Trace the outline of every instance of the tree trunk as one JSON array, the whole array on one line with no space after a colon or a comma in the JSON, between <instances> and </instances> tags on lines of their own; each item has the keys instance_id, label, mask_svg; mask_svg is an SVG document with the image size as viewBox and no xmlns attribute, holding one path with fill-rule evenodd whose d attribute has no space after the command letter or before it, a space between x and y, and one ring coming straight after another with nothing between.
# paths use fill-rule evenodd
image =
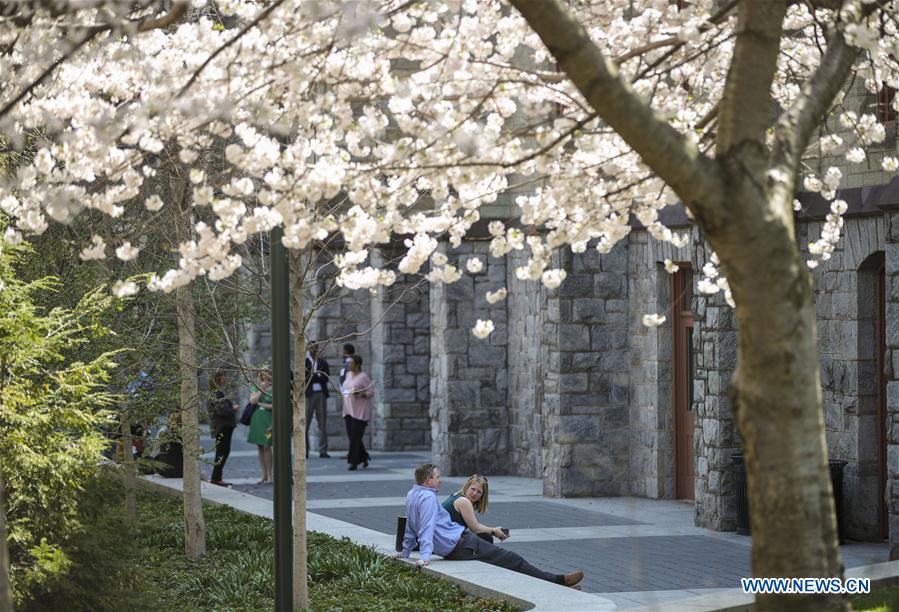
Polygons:
<instances>
[{"instance_id":1,"label":"tree trunk","mask_svg":"<svg viewBox=\"0 0 899 612\"><path fill-rule=\"evenodd\" d=\"M183 490L185 554L192 558L198 558L206 553L205 528L202 504L199 459L201 453L198 418L197 349L195 327L195 306L190 284L177 287L175 296L179 347L181 422L181 435L183 458ZM176 238L181 242L188 240L192 233L189 196L189 190L184 184L177 184L174 191L181 190L180 204L176 210Z\"/></svg>"},{"instance_id":2,"label":"tree trunk","mask_svg":"<svg viewBox=\"0 0 899 612\"><path fill-rule=\"evenodd\" d=\"M126 516L129 522L132 526L136 524L137 518L135 471L135 465L131 451L133 444L131 429L130 419L127 412L127 407L121 405L121 441L123 473L123 478L125 493L125 506Z\"/></svg>"},{"instance_id":3,"label":"tree trunk","mask_svg":"<svg viewBox=\"0 0 899 612\"><path fill-rule=\"evenodd\" d=\"M181 384L181 434L183 450L183 489L185 532L185 552L189 557L198 558L206 552L205 531L200 484L201 483L199 462L200 452L200 443L197 400L198 394L196 363L197 355L195 341L194 305L190 285L176 288L176 304L179 338L179 353Z\"/></svg>"},{"instance_id":4,"label":"tree trunk","mask_svg":"<svg viewBox=\"0 0 899 612\"><path fill-rule=\"evenodd\" d=\"M290 276L292 282L290 310L294 342L293 415L294 483L293 530L293 606L296 611L310 608L309 592L307 578L307 553L306 512L307 498L306 483L307 479L305 403L305 325L303 293L304 269L302 263L303 253L289 250Z\"/></svg>"},{"instance_id":5,"label":"tree trunk","mask_svg":"<svg viewBox=\"0 0 899 612\"><path fill-rule=\"evenodd\" d=\"M782 214L793 202L758 202L759 192L752 186L756 200L734 198L734 207L746 211L765 211L773 214L741 213L742 219L714 237L710 236L722 262L735 300L739 332L738 361L731 392L746 461L753 536L752 556L753 574L760 577L840 577L842 573L828 463L818 365L816 335L816 310L809 272L795 242L792 215ZM848 609L845 597L822 595L792 596L758 595L756 610L803 610Z\"/></svg>"},{"instance_id":6,"label":"tree trunk","mask_svg":"<svg viewBox=\"0 0 899 612\"><path fill-rule=\"evenodd\" d=\"M7 535L4 496L4 488L2 474L0 472L0 612L12 612L13 608L12 593L10 581L10 562L7 544Z\"/></svg>"}]
</instances>

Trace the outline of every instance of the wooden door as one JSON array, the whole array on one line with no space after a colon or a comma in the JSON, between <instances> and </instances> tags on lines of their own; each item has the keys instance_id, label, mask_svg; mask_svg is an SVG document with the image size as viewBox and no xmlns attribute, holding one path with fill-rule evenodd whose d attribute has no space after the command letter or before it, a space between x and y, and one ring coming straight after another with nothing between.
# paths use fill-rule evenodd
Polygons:
<instances>
[{"instance_id":1,"label":"wooden door","mask_svg":"<svg viewBox=\"0 0 899 612\"><path fill-rule=\"evenodd\" d=\"M695 496L694 491L694 423L692 407L693 391L693 356L692 351L693 315L691 307L692 303L692 271L688 264L679 263L680 268L671 278L672 290L673 370L674 429L675 451L675 498L680 499L693 500Z\"/></svg>"}]
</instances>

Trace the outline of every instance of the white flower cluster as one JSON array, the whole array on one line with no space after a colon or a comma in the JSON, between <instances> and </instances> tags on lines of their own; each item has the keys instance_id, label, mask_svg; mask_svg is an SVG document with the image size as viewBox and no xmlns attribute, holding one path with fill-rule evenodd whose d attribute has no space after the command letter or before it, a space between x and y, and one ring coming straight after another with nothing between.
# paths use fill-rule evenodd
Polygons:
<instances>
[{"instance_id":1,"label":"white flower cluster","mask_svg":"<svg viewBox=\"0 0 899 612\"><path fill-rule=\"evenodd\" d=\"M654 313L643 315L642 320L642 324L646 327L652 328L657 327L664 323L666 320L665 316Z\"/></svg>"},{"instance_id":2,"label":"white flower cluster","mask_svg":"<svg viewBox=\"0 0 899 612\"><path fill-rule=\"evenodd\" d=\"M590 113L579 91L558 73L538 68L549 64L548 51L520 15L498 0L436 0L427 3L287 0L257 21L271 6L267 0L228 0L208 6L198 0L189 16L169 28L136 33L133 20L157 15L157 2L130 14L127 2L102 16L91 2L60 2L54 12L39 10L27 26L0 21L0 41L10 50L0 60L0 103L8 102L73 45L73 24L115 26L72 54L0 122L2 137L14 147L37 149L0 186L0 210L13 221L3 238L11 243L46 230L50 222L69 223L83 211L157 221L178 203L166 184L177 176L196 217L195 236L180 243L178 268L150 277L150 289L172 291L203 275L221 280L243 265L235 250L253 235L281 226L287 248L305 249L331 238L345 250L335 261L343 287L374 290L395 281L396 273L417 274L430 262L429 280L454 283L463 273L438 251L438 239L455 246L481 218L481 207L514 193L521 223L489 222L491 257L529 249L528 263L516 269L516 277L558 288L565 270L551 268L552 252L565 247L583 253L591 243L603 255L628 236L634 215L654 238L685 248L691 236L663 226L658 212L678 199L621 138ZM692 143L708 142L715 124L704 121L719 100L733 50L734 18L710 24L711 1L690 2L679 8L660 0L571 4L569 8L634 89ZM795 2L788 7L782 51L773 88L775 100L785 109L821 58L819 23L832 16ZM840 18L851 41L867 53L857 72L865 82L880 83L898 73L894 26L879 31L879 20L895 9L871 6L865 13L847 3ZM850 134L824 136L816 150L864 162L864 146L883 140L884 129L871 115L846 112L839 119ZM364 264L367 252L400 236L406 248L394 272ZM805 186L833 199L841 179L835 167L821 177L807 176ZM132 235L107 236L120 260L133 260L144 243ZM105 241L96 236L80 253L85 260L108 256ZM463 270L477 275L487 267L480 258L468 258ZM725 279L709 277L701 288L727 291ZM886 156L881 167L895 172L899 162ZM842 224L837 212L826 238ZM219 15L234 15L234 24L223 25ZM237 44L227 44L248 23ZM504 299L504 288L487 296Z\"/></svg>"},{"instance_id":3,"label":"white flower cluster","mask_svg":"<svg viewBox=\"0 0 899 612\"><path fill-rule=\"evenodd\" d=\"M843 216L849 207L845 201L838 199L832 202L830 208L830 212L826 217L825 224L823 225L819 239L808 244L808 249L813 258L806 261L809 268L815 268L822 261L827 261L831 256L840 238L842 228L844 223Z\"/></svg>"},{"instance_id":4,"label":"white flower cluster","mask_svg":"<svg viewBox=\"0 0 899 612\"><path fill-rule=\"evenodd\" d=\"M478 319L472 331L473 335L480 339L486 339L494 330L494 324L492 320L484 320Z\"/></svg>"},{"instance_id":5,"label":"white flower cluster","mask_svg":"<svg viewBox=\"0 0 899 612\"><path fill-rule=\"evenodd\" d=\"M702 275L697 284L697 291L704 295L713 295L722 290L726 303L733 308L736 306L728 281L720 272L718 268L720 264L717 254L713 252L710 257L708 262L705 263L702 269Z\"/></svg>"}]
</instances>

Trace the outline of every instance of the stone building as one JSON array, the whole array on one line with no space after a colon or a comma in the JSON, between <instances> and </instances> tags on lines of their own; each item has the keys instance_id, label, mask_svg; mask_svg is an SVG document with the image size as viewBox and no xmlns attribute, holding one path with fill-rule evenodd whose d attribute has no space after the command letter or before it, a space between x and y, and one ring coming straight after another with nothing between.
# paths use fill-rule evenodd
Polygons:
<instances>
[{"instance_id":1,"label":"stone building","mask_svg":"<svg viewBox=\"0 0 899 612\"><path fill-rule=\"evenodd\" d=\"M708 296L693 291L710 251L682 211L667 209L667 223L691 234L691 244L679 249L657 242L638 226L608 254L558 252L556 265L567 270L567 279L556 290L516 279L515 268L525 263L525 254L514 251L499 260L488 256L489 236L470 236L457 248L440 245L449 260L463 270L468 258L479 257L484 269L449 285L429 285L419 277L402 277L386 291L347 293L317 313L308 336L333 339L326 354L334 365L342 341L356 343L376 384L376 414L369 433L371 447L378 450L430 450L447 475L506 474L541 478L547 496L631 496L694 500L696 524L718 530L734 530L736 515L732 454L739 449L739 438L727 393L736 362L737 332L734 315L720 294ZM890 141L870 153L868 170L841 162L846 188L837 195L849 204L843 239L832 257L813 271L818 317L818 339L829 456L846 461L843 511L849 538L862 541L899 540L899 179L880 170L880 157L896 150L895 128ZM815 194L800 194L805 206L796 219L799 245L818 238L828 205ZM345 444L337 399L330 402L332 440ZM470 334L477 319L490 319L496 330L484 341ZM646 313L665 313L668 321L653 329L641 325ZM509 297L495 305L487 304L484 293L506 286ZM512 206L491 211L494 218L514 217ZM677 274L667 274L662 263L667 258L681 266ZM384 250L376 256L388 261L397 255Z\"/></svg>"}]
</instances>

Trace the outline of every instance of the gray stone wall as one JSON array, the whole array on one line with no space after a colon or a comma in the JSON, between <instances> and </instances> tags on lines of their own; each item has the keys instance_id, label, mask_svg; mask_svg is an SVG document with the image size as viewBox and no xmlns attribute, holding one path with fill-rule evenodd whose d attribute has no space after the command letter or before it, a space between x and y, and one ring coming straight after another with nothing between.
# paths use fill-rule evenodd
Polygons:
<instances>
[{"instance_id":1,"label":"gray stone wall","mask_svg":"<svg viewBox=\"0 0 899 612\"><path fill-rule=\"evenodd\" d=\"M572 254L566 250L554 255L558 265L568 271L568 277L559 288L548 291L543 327L544 420L543 475L544 495L555 496L621 495L627 493L628 477L629 408L627 243L623 240L611 253L601 256L591 247L583 254Z\"/></svg>"},{"instance_id":2,"label":"gray stone wall","mask_svg":"<svg viewBox=\"0 0 899 612\"><path fill-rule=\"evenodd\" d=\"M372 445L375 450L428 450L431 446L428 406L430 397L430 327L429 286L421 276L400 275L391 287L381 287L371 301L371 373L375 386L375 416L373 420ZM379 254L377 264L381 265L383 259Z\"/></svg>"},{"instance_id":3,"label":"gray stone wall","mask_svg":"<svg viewBox=\"0 0 899 612\"><path fill-rule=\"evenodd\" d=\"M737 328L733 309L726 304L722 293L706 296L694 291L693 305L694 319L693 344L695 369L693 394L695 478L695 516L697 526L726 531L736 529L736 512L733 469L730 459L733 452L739 450L739 441L728 393L731 378L736 365L737 347ZM694 242L697 246L693 249L694 287L710 253L709 247L698 239L698 231L694 228Z\"/></svg>"},{"instance_id":4,"label":"gray stone wall","mask_svg":"<svg viewBox=\"0 0 899 612\"><path fill-rule=\"evenodd\" d=\"M881 259L878 254L884 250L886 221L882 215L844 218L844 235L831 258L813 270L817 314L818 348L827 444L830 458L848 461L844 474L844 515L850 538L865 541L879 541L879 487L877 471L877 422L874 321L875 311L874 286ZM821 222L812 222L799 225L800 244L807 244L820 236Z\"/></svg>"},{"instance_id":5,"label":"gray stone wall","mask_svg":"<svg viewBox=\"0 0 899 612\"><path fill-rule=\"evenodd\" d=\"M673 348L670 276L663 268L664 260L691 263L690 246L678 250L672 245L654 240L644 231L634 231L629 237L629 254L628 277L629 288L630 372L630 437L629 458L630 494L643 497L668 499L674 497L674 424L672 386L672 352ZM652 313L665 314L667 321L654 329L642 325L643 315Z\"/></svg>"},{"instance_id":6,"label":"gray stone wall","mask_svg":"<svg viewBox=\"0 0 899 612\"><path fill-rule=\"evenodd\" d=\"M454 249L448 249L444 243L440 248L460 270L464 270L467 259L477 256L485 264L482 272L472 275L466 272L460 280L451 284L433 284L430 291L431 329L431 400L432 452L446 475L467 475L473 473L507 474L512 471L508 460L509 432L506 306L504 302L489 306L484 297L485 290L506 286L506 261L488 258L488 242L467 242ZM471 332L477 319L493 319L495 330L486 340L477 339Z\"/></svg>"},{"instance_id":7,"label":"gray stone wall","mask_svg":"<svg viewBox=\"0 0 899 612\"><path fill-rule=\"evenodd\" d=\"M542 455L543 437L542 405L543 401L543 379L541 355L542 346L541 333L546 302L546 292L541 282L519 280L514 273L515 268L525 265L528 258L524 251L512 251L506 258L508 269L508 295L506 303L508 316L509 341L508 352L509 387L509 456L512 472L518 476L542 477L543 471ZM499 287L490 287L494 291Z\"/></svg>"},{"instance_id":8,"label":"gray stone wall","mask_svg":"<svg viewBox=\"0 0 899 612\"><path fill-rule=\"evenodd\" d=\"M329 388L330 396L327 403L327 422L329 450L345 450L349 447L342 415L342 400L338 388L338 378L342 363L342 345L348 342L353 344L364 361L363 367L371 374L370 369L372 349L369 331L371 327L370 309L370 293L366 290L348 291L334 285L332 270L326 268L320 271L321 276L316 282L314 294L318 303L307 327L307 341L318 341L322 346L321 355L328 363L333 381ZM310 428L310 448L315 449L320 435L317 423L314 419ZM364 439L367 448L371 447L372 428L370 423Z\"/></svg>"},{"instance_id":9,"label":"gray stone wall","mask_svg":"<svg viewBox=\"0 0 899 612\"><path fill-rule=\"evenodd\" d=\"M899 364L897 360L899 356L899 211L892 209L888 213L885 252L886 316L886 344L885 367L888 379L886 393L887 422L886 426L887 448L887 479L886 490L889 530L890 560L899 559Z\"/></svg>"}]
</instances>

